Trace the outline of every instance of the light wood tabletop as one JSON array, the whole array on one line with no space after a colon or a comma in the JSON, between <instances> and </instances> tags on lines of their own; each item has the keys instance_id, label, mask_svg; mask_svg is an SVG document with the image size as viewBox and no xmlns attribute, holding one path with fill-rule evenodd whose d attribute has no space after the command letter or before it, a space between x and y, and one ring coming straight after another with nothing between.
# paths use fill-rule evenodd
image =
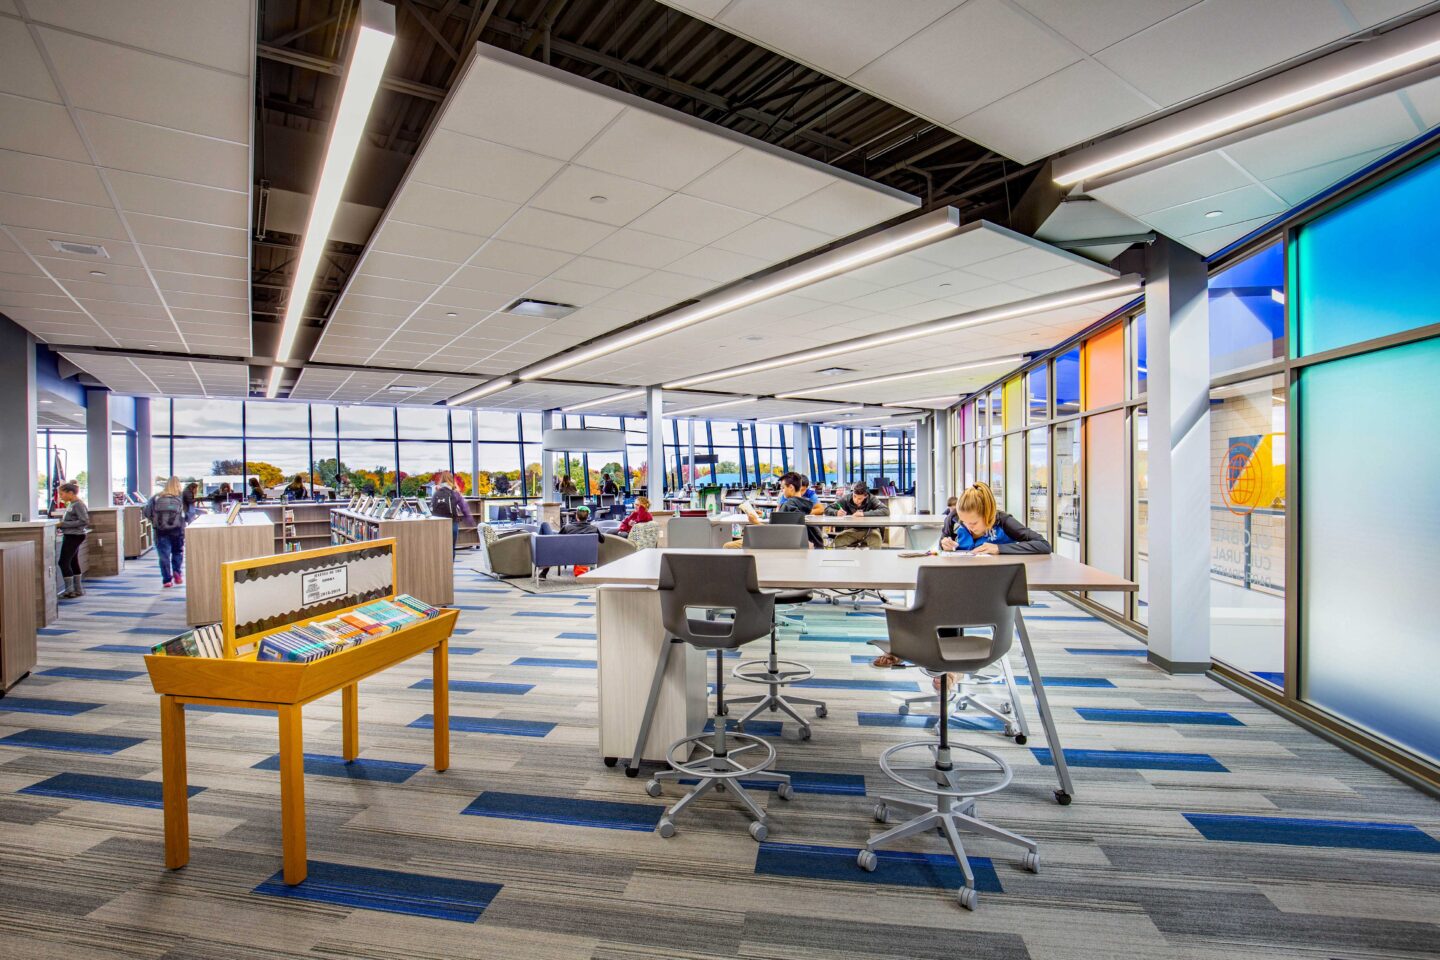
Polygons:
<instances>
[{"instance_id":1,"label":"light wood tabletop","mask_svg":"<svg viewBox=\"0 0 1440 960\"><path fill-rule=\"evenodd\" d=\"M805 524L815 526L855 527L942 527L944 520L944 515L922 514L901 514L869 517L863 516L841 516L807 515ZM749 523L748 516L742 513L718 514L709 518L711 523L717 525Z\"/></svg>"},{"instance_id":2,"label":"light wood tabletop","mask_svg":"<svg viewBox=\"0 0 1440 960\"><path fill-rule=\"evenodd\" d=\"M762 587L793 589L852 589L859 587L887 590L913 590L920 566L946 566L968 564L1024 563L1030 590L1135 592L1138 584L1124 578L1059 555L1029 556L1022 555L976 556L957 554L905 558L897 550L754 550L745 552L756 557L758 581ZM658 582L661 557L664 553L709 553L713 550L640 550L585 573L578 579L595 584L653 586Z\"/></svg>"}]
</instances>

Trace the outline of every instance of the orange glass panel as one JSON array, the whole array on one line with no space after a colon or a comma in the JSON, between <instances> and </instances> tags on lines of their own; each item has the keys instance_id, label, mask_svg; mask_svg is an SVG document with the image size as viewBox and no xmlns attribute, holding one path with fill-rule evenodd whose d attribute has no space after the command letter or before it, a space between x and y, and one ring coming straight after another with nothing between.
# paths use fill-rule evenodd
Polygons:
<instances>
[{"instance_id":1,"label":"orange glass panel","mask_svg":"<svg viewBox=\"0 0 1440 960\"><path fill-rule=\"evenodd\" d=\"M1084 408L1088 410L1119 402L1124 398L1123 325L1118 323L1087 341L1084 348L1084 378L1083 382Z\"/></svg>"}]
</instances>

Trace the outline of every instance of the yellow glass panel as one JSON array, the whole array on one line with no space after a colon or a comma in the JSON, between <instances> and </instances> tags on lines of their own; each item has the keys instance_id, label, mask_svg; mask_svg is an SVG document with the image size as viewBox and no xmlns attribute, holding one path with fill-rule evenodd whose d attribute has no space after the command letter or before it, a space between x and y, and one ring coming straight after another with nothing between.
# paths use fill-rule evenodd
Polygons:
<instances>
[{"instance_id":1,"label":"yellow glass panel","mask_svg":"<svg viewBox=\"0 0 1440 960\"><path fill-rule=\"evenodd\" d=\"M1022 377L1014 377L1004 383L1003 388L1003 418L1004 430L1008 431L1023 426L1023 408L1024 398Z\"/></svg>"}]
</instances>

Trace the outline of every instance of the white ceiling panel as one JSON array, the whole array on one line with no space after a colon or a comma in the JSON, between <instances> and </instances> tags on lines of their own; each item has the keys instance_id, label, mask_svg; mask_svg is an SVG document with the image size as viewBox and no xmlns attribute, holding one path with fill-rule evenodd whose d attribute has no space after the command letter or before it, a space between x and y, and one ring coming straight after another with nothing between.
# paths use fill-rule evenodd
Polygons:
<instances>
[{"instance_id":1,"label":"white ceiling panel","mask_svg":"<svg viewBox=\"0 0 1440 960\"><path fill-rule=\"evenodd\" d=\"M662 0L669 5L839 79L1013 159L1026 163L1258 76L1427 6L1418 0L1114 0L1087 3L1068 0L913 0L902 3L832 0L824 5L823 27L812 4L768 0Z\"/></svg>"},{"instance_id":2,"label":"white ceiling panel","mask_svg":"<svg viewBox=\"0 0 1440 960\"><path fill-rule=\"evenodd\" d=\"M314 355L317 361L368 362L466 374L516 371L604 333L916 208L918 200L501 51L481 46L421 150L343 295ZM560 319L500 312L518 297L568 304L580 309ZM478 215L455 213L473 202ZM748 177L764 179L757 192Z\"/></svg>"},{"instance_id":3,"label":"white ceiling panel","mask_svg":"<svg viewBox=\"0 0 1440 960\"><path fill-rule=\"evenodd\" d=\"M0 272L0 299L42 339L57 343L165 349L244 356L250 352L249 305L250 150L255 6L247 0L137 0L120 6L99 0L71 0L65 3L30 3L24 16L0 19L0 207L0 234L21 250L33 269ZM155 367L156 374L206 385L183 360ZM144 371L126 358L108 358L107 373L134 382ZM56 251L52 240L103 246L101 256ZM237 380L215 370L219 383L243 393L246 377L242 368ZM51 293L39 294L32 283L7 278L47 276Z\"/></svg>"},{"instance_id":4,"label":"white ceiling panel","mask_svg":"<svg viewBox=\"0 0 1440 960\"><path fill-rule=\"evenodd\" d=\"M247 365L240 363L225 363L149 357L133 357L86 353L62 352L63 357L97 379L116 393L157 396L224 397L244 397L249 393L249 374Z\"/></svg>"},{"instance_id":5,"label":"white ceiling panel","mask_svg":"<svg viewBox=\"0 0 1440 960\"><path fill-rule=\"evenodd\" d=\"M385 371L354 371L312 367L305 367L291 393L291 399L324 402L363 403L406 405L431 405L472 388L481 381L472 378L430 375L417 373Z\"/></svg>"}]
</instances>

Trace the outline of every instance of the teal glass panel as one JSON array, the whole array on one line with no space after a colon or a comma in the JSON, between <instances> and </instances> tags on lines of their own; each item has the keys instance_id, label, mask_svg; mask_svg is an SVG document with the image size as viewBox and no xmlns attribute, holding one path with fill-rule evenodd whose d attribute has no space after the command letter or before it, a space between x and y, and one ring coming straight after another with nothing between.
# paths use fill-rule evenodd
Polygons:
<instances>
[{"instance_id":1,"label":"teal glass panel","mask_svg":"<svg viewBox=\"0 0 1440 960\"><path fill-rule=\"evenodd\" d=\"M1440 392L1434 389L1434 373L1440 366L1440 337L1305 368L1298 384L1301 563L1301 697L1432 761L1440 760L1440 700L1434 688L1440 673L1440 635L1435 628L1434 586L1440 582L1440 498L1435 497L1435 478L1440 476L1440 449L1428 426L1440 421Z\"/></svg>"},{"instance_id":2,"label":"teal glass panel","mask_svg":"<svg viewBox=\"0 0 1440 960\"><path fill-rule=\"evenodd\" d=\"M1300 228L1293 260L1298 274L1292 287L1297 316L1296 356L1303 356L1440 322L1440 246L1434 239L1434 212L1440 209L1440 158L1433 159Z\"/></svg>"}]
</instances>

